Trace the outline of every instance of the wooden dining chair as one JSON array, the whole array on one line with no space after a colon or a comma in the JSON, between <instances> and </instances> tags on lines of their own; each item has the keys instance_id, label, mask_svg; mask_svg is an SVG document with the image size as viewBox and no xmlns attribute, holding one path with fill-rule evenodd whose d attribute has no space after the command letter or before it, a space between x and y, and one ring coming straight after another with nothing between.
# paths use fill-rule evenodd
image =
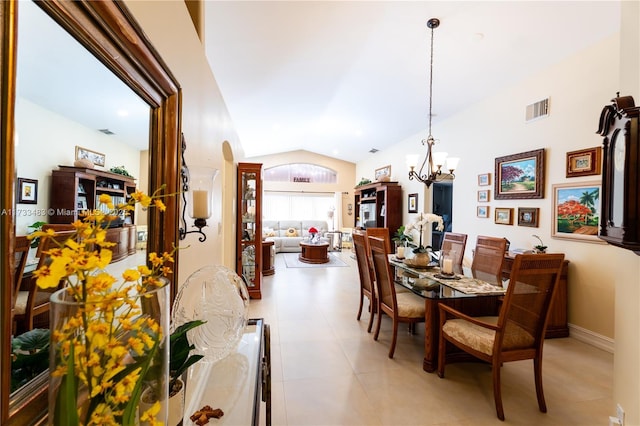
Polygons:
<instances>
[{"instance_id":1,"label":"wooden dining chair","mask_svg":"<svg viewBox=\"0 0 640 426\"><path fill-rule=\"evenodd\" d=\"M371 332L373 321L377 307L376 294L371 264L369 260L368 247L365 234L353 233L353 239L360 282L360 299L357 317L358 322L360 320L365 297L369 299L369 308L370 316L367 331Z\"/></svg>"},{"instance_id":2,"label":"wooden dining chair","mask_svg":"<svg viewBox=\"0 0 640 426\"><path fill-rule=\"evenodd\" d=\"M399 323L408 323L412 331L416 323L425 322L425 299L411 292L397 293L395 284L393 280L384 240L376 237L368 237L369 246L373 263L377 293L377 311L378 315L374 340L378 339L381 323L381 317L383 313L387 314L392 320L393 333L392 340L389 352L389 358L393 358L397 339L397 331Z\"/></svg>"},{"instance_id":3,"label":"wooden dining chair","mask_svg":"<svg viewBox=\"0 0 640 426\"><path fill-rule=\"evenodd\" d=\"M14 277L12 291L12 302L11 307L12 319L15 312L15 307L17 300L18 294L20 290L24 274L24 270L27 262L31 241L25 236L17 236L15 240L14 253L15 260L14 267Z\"/></svg>"},{"instance_id":4,"label":"wooden dining chair","mask_svg":"<svg viewBox=\"0 0 640 426\"><path fill-rule=\"evenodd\" d=\"M394 253L394 251L391 240L390 231L388 228L383 228L380 227L376 228L368 228L365 230L367 238L368 237L372 236L384 239L386 249L388 254Z\"/></svg>"},{"instance_id":5,"label":"wooden dining chair","mask_svg":"<svg viewBox=\"0 0 640 426\"><path fill-rule=\"evenodd\" d=\"M453 260L454 265L456 265L460 268L462 268L467 239L467 234L449 232L445 232L440 250L440 256L445 255L451 257Z\"/></svg>"},{"instance_id":6,"label":"wooden dining chair","mask_svg":"<svg viewBox=\"0 0 640 426\"><path fill-rule=\"evenodd\" d=\"M512 271L511 280L498 317L471 317L450 307L440 303L439 308L440 315L439 328L438 376L444 377L446 357L446 341L475 357L492 365L493 389L497 418L504 420L500 381L500 369L504 362L533 359L536 392L540 412L546 412L542 381L542 358L544 339L550 305L562 270L564 254L530 254L516 256Z\"/></svg>"},{"instance_id":7,"label":"wooden dining chair","mask_svg":"<svg viewBox=\"0 0 640 426\"><path fill-rule=\"evenodd\" d=\"M484 236L478 236L477 239L471 269L474 277L491 283L497 285L502 286L502 271L507 240L503 238Z\"/></svg>"},{"instance_id":8,"label":"wooden dining chair","mask_svg":"<svg viewBox=\"0 0 640 426\"><path fill-rule=\"evenodd\" d=\"M62 282L55 288L44 290L39 288L36 283L36 279L32 278L28 289L18 291L14 312L14 320L16 327L15 331L18 334L34 329L34 318L49 311L50 306L49 299L52 293L62 287ZM54 248L63 243L70 237L75 235L75 231L58 231L55 236L45 236L40 238L36 255L39 260L36 270L50 262L50 257L46 254L50 249Z\"/></svg>"}]
</instances>

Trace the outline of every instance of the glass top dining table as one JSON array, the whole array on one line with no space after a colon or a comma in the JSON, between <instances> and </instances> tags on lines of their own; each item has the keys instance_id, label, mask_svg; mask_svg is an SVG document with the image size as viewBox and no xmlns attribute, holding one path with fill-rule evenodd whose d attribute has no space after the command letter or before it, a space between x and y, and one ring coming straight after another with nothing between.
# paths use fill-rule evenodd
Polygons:
<instances>
[{"instance_id":1,"label":"glass top dining table","mask_svg":"<svg viewBox=\"0 0 640 426\"><path fill-rule=\"evenodd\" d=\"M498 314L500 307L500 301L507 290L502 286L473 278L471 268L464 268L456 270L455 278L441 277L439 267L419 268L410 265L390 254L389 259L390 266L395 270L395 282L409 289L416 294L423 297L425 301L425 346L423 364L423 370L433 372L437 369L439 336L439 310L438 305L441 303L472 316L494 316ZM466 359L467 355L453 348L447 348L447 359L453 361Z\"/></svg>"},{"instance_id":2,"label":"glass top dining table","mask_svg":"<svg viewBox=\"0 0 640 426\"><path fill-rule=\"evenodd\" d=\"M437 265L426 267L416 267L410 265L390 254L388 263L396 269L395 281L419 295L428 298L447 298L470 297L497 295L503 295L507 290L499 283L491 283L474 277L470 268L454 268L454 276L448 276L441 274L440 269Z\"/></svg>"}]
</instances>

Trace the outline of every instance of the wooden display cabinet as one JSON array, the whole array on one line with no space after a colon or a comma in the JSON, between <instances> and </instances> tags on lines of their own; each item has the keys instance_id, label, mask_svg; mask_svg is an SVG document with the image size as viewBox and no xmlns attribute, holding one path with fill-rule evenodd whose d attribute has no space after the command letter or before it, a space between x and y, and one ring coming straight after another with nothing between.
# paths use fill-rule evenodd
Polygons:
<instances>
[{"instance_id":1,"label":"wooden display cabinet","mask_svg":"<svg viewBox=\"0 0 640 426\"><path fill-rule=\"evenodd\" d=\"M68 224L81 219L83 212L101 208L98 201L101 194L109 194L112 198L114 205L125 203L131 193L135 192L135 182L133 178L114 173L99 170L66 166L59 166L58 170L52 170L49 223L54 224ZM112 222L112 226L107 231L106 240L115 244L112 248L112 261L117 261L135 253L136 235L133 212L129 212L129 219L119 218Z\"/></svg>"},{"instance_id":2,"label":"wooden display cabinet","mask_svg":"<svg viewBox=\"0 0 640 426\"><path fill-rule=\"evenodd\" d=\"M369 227L377 227L388 228L391 235L395 234L398 229L402 224L402 187L396 182L377 182L369 184L363 185L356 187L354 191L355 199L355 227L365 229Z\"/></svg>"},{"instance_id":3,"label":"wooden display cabinet","mask_svg":"<svg viewBox=\"0 0 640 426\"><path fill-rule=\"evenodd\" d=\"M243 277L247 284L250 298L261 299L262 259L262 229L261 222L262 212L261 208L262 200L262 164L256 163L239 163L237 171L237 225L236 272Z\"/></svg>"}]
</instances>

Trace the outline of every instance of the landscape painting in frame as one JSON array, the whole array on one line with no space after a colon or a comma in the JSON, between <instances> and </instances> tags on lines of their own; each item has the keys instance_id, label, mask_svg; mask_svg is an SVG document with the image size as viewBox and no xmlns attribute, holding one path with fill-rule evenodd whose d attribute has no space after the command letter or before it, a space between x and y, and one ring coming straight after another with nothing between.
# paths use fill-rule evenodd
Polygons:
<instances>
[{"instance_id":1,"label":"landscape painting in frame","mask_svg":"<svg viewBox=\"0 0 640 426\"><path fill-rule=\"evenodd\" d=\"M540 149L502 157L495 158L495 192L494 199L535 199L544 197L544 149Z\"/></svg>"},{"instance_id":2,"label":"landscape painting in frame","mask_svg":"<svg viewBox=\"0 0 640 426\"><path fill-rule=\"evenodd\" d=\"M600 182L595 181L578 184L557 184L553 186L554 199L553 204L553 222L552 237L572 239L593 242L603 242L597 238L600 218L600 199L601 187Z\"/></svg>"}]
</instances>

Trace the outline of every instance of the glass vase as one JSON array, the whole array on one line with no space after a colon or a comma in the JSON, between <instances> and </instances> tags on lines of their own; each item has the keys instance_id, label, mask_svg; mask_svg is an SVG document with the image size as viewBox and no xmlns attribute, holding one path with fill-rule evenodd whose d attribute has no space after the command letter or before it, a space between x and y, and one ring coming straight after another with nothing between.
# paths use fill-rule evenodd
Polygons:
<instances>
[{"instance_id":1,"label":"glass vase","mask_svg":"<svg viewBox=\"0 0 640 426\"><path fill-rule=\"evenodd\" d=\"M169 284L140 294L128 295L122 297L100 298L83 302L76 301L67 288L58 291L51 295L50 319L51 335L49 397L49 425L61 425L70 426L91 424L131 426L159 422L166 425L169 366L169 346L168 342L170 310ZM148 393L149 388L153 389L149 409L140 409L142 392Z\"/></svg>"}]
</instances>

